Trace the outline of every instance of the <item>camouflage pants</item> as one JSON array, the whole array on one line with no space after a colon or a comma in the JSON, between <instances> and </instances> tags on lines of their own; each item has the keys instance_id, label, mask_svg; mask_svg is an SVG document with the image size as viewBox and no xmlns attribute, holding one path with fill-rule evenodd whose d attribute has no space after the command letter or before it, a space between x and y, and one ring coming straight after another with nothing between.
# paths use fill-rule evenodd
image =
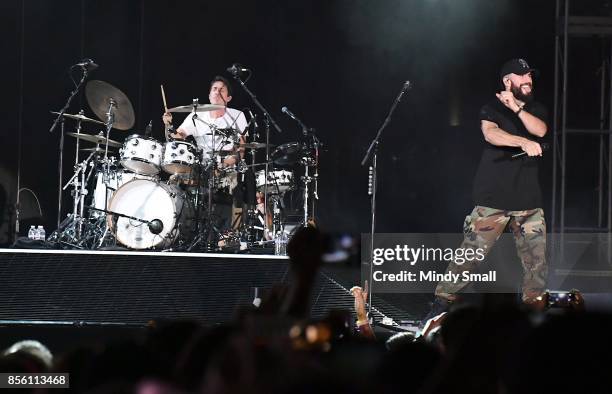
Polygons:
<instances>
[{"instance_id":1,"label":"camouflage pants","mask_svg":"<svg viewBox=\"0 0 612 394\"><path fill-rule=\"evenodd\" d=\"M479 248L484 249L486 256L508 225L514 236L517 252L522 264L524 273L522 286L523 292L523 300L532 299L542 294L545 289L547 273L547 268L545 256L546 246L546 227L543 210L538 209L519 211L507 211L480 206L476 206L464 223L464 240L460 248L475 250ZM458 281L458 283L444 282L439 282L436 288L436 296L452 301L458 292L470 283ZM465 271L473 272L477 270L478 261L467 261L461 265L451 262L446 271L459 274Z\"/></svg>"}]
</instances>

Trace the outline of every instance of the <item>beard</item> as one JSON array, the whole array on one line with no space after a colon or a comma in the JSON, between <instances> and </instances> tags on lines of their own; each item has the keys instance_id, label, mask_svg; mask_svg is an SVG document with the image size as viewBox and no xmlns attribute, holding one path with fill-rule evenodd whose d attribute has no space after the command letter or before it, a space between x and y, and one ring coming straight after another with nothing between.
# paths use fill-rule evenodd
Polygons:
<instances>
[{"instance_id":1,"label":"beard","mask_svg":"<svg viewBox=\"0 0 612 394\"><path fill-rule=\"evenodd\" d=\"M526 103L527 103L533 100L533 92L534 92L532 83L527 85L529 85L531 89L529 93L527 94L523 94L521 87L513 84L512 83L511 90L515 98Z\"/></svg>"}]
</instances>

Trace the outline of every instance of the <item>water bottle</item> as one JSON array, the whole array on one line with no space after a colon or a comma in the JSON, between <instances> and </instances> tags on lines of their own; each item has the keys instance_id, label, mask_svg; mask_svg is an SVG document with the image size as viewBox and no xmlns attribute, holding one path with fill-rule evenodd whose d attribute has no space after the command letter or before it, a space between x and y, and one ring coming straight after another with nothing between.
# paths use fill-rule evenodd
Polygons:
<instances>
[{"instance_id":1,"label":"water bottle","mask_svg":"<svg viewBox=\"0 0 612 394\"><path fill-rule=\"evenodd\" d=\"M37 231L37 239L42 241L46 241L46 233L44 227L41 225L39 225Z\"/></svg>"},{"instance_id":2,"label":"water bottle","mask_svg":"<svg viewBox=\"0 0 612 394\"><path fill-rule=\"evenodd\" d=\"M36 229L34 225L31 225L31 226L28 233L28 238L32 240L35 240L36 238Z\"/></svg>"},{"instance_id":3,"label":"water bottle","mask_svg":"<svg viewBox=\"0 0 612 394\"><path fill-rule=\"evenodd\" d=\"M287 243L288 241L287 236L284 231L280 231L277 235L275 239L275 255L284 256L288 255L287 254Z\"/></svg>"}]
</instances>

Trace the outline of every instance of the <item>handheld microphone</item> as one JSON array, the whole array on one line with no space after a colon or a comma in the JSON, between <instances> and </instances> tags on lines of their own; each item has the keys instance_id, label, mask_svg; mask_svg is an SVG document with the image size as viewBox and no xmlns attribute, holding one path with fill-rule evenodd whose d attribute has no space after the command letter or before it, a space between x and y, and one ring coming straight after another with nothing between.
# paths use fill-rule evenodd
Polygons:
<instances>
[{"instance_id":1,"label":"handheld microphone","mask_svg":"<svg viewBox=\"0 0 612 394\"><path fill-rule=\"evenodd\" d=\"M513 159L527 155L527 152L523 152L525 151L518 153L511 156L512 160ZM540 145L543 152L548 150L549 148L549 144L547 143L541 143Z\"/></svg>"},{"instance_id":2,"label":"handheld microphone","mask_svg":"<svg viewBox=\"0 0 612 394\"><path fill-rule=\"evenodd\" d=\"M100 66L91 59L87 58L85 58L78 63L73 66L80 67L83 69L88 71L92 71L98 68Z\"/></svg>"},{"instance_id":3,"label":"handheld microphone","mask_svg":"<svg viewBox=\"0 0 612 394\"><path fill-rule=\"evenodd\" d=\"M405 81L405 82L403 86L403 89L402 89L404 92L412 88L411 82L409 80Z\"/></svg>"},{"instance_id":4,"label":"handheld microphone","mask_svg":"<svg viewBox=\"0 0 612 394\"><path fill-rule=\"evenodd\" d=\"M236 63L235 63L226 69L226 71L235 76L246 72L250 72L251 70L240 65Z\"/></svg>"}]
</instances>

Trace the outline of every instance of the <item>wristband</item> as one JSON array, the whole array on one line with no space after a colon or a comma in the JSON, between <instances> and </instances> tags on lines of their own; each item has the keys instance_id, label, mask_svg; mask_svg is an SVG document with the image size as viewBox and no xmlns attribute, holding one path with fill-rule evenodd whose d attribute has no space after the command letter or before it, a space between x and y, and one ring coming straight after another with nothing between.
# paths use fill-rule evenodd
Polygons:
<instances>
[{"instance_id":1,"label":"wristband","mask_svg":"<svg viewBox=\"0 0 612 394\"><path fill-rule=\"evenodd\" d=\"M523 107L519 107L519 110L514 113L518 116L521 112L523 109Z\"/></svg>"}]
</instances>

